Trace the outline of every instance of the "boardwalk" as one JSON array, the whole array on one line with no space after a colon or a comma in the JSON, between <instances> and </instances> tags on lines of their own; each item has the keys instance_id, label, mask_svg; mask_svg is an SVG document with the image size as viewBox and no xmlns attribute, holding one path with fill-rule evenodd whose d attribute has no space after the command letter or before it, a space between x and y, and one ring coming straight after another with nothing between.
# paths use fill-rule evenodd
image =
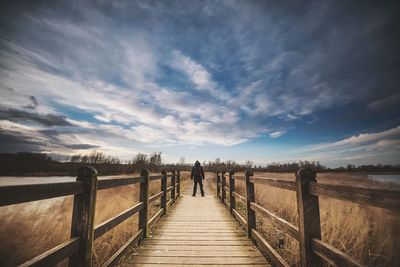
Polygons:
<instances>
[{"instance_id":1,"label":"boardwalk","mask_svg":"<svg viewBox=\"0 0 400 267\"><path fill-rule=\"evenodd\" d=\"M168 215L164 216L152 232L150 237L128 256L122 266L161 266L253 266L270 266L260 252L249 239L245 236L245 231L233 218L211 190L206 187L206 197L201 197L199 193L195 198L191 196L191 188L187 188L175 206L168 211Z\"/></svg>"},{"instance_id":2,"label":"boardwalk","mask_svg":"<svg viewBox=\"0 0 400 267\"><path fill-rule=\"evenodd\" d=\"M329 244L321 240L319 196L339 199L345 201L396 211L400 211L400 194L399 190L324 184L317 183L315 170L304 168L299 170L294 181L274 179L270 177L254 176L253 170L246 170L245 175L235 175L232 170L226 178L226 172L216 172L217 197L206 187L206 197L192 197L189 187L176 202L166 200L167 195L174 199L180 195L181 181L180 171L172 171L150 176L148 170L142 170L140 176L126 178L98 179L94 168L88 166L80 169L76 181L3 186L0 186L0 207L9 205L73 195L74 199L70 239L28 260L20 266L53 266L69 258L69 266L92 266L93 242L97 239L137 213L139 217L139 229L105 262L103 266L115 266L123 258L122 266L133 266L270 266L254 246L250 239L262 250L275 265L287 267L291 266L263 237L256 227L257 216L271 219L279 229L294 239L299 241L300 256L295 265L311 267L320 266L323 259L338 266L364 267L365 265ZM95 226L96 196L98 191L128 185L139 185L139 203ZM299 220L296 226L256 202L254 189L257 184L265 185L296 192L298 216ZM161 191L149 197L149 183L157 180L161 181ZM142 240L148 228L153 225L155 229L136 250L126 255L132 246ZM149 204L160 199L160 209L149 219ZM242 180L245 184L245 196L239 194L235 188L235 180ZM246 203L246 216L242 217L236 209L237 200ZM245 233L221 202L227 205L236 219L247 228ZM166 215L161 216L167 206L170 206Z\"/></svg>"}]
</instances>

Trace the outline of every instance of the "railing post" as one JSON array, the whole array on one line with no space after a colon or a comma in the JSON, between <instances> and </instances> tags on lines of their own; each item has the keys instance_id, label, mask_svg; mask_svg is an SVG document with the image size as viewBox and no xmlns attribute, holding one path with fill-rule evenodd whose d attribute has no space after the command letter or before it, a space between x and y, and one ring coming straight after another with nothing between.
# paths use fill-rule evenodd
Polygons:
<instances>
[{"instance_id":1,"label":"railing post","mask_svg":"<svg viewBox=\"0 0 400 267\"><path fill-rule=\"evenodd\" d=\"M251 170L246 170L245 172L246 192L246 201L247 221L247 234L248 238L251 238L251 230L256 228L256 218L255 211L250 208L250 203L255 201L254 183L250 183L250 176L253 176L253 171Z\"/></svg>"},{"instance_id":2,"label":"railing post","mask_svg":"<svg viewBox=\"0 0 400 267\"><path fill-rule=\"evenodd\" d=\"M173 186L171 192L171 196L172 202L174 205L175 201L175 196L176 180L175 171L172 171L171 184Z\"/></svg>"},{"instance_id":3,"label":"railing post","mask_svg":"<svg viewBox=\"0 0 400 267\"><path fill-rule=\"evenodd\" d=\"M164 210L163 215L167 213L167 174L166 170L163 170L162 173L163 176L161 180L161 190L163 193L163 195L161 197L161 208L165 209Z\"/></svg>"},{"instance_id":4,"label":"railing post","mask_svg":"<svg viewBox=\"0 0 400 267\"><path fill-rule=\"evenodd\" d=\"M181 185L180 176L180 171L177 171L177 177L176 175L178 185L177 190L177 197L180 197L180 189Z\"/></svg>"},{"instance_id":5,"label":"railing post","mask_svg":"<svg viewBox=\"0 0 400 267\"><path fill-rule=\"evenodd\" d=\"M225 191L226 182L225 171L222 171L221 174L221 184L222 184L221 188L222 192L221 201L224 205L224 201L226 200L226 189Z\"/></svg>"},{"instance_id":6,"label":"railing post","mask_svg":"<svg viewBox=\"0 0 400 267\"><path fill-rule=\"evenodd\" d=\"M304 267L313 266L321 266L321 258L313 252L311 242L312 238L321 239L320 215L319 208L319 202L318 197L308 194L307 187L308 183L312 182L316 182L316 175L315 171L309 168L301 168L296 175L297 193L297 201L299 224L299 232L300 238L299 242L300 248L300 266Z\"/></svg>"},{"instance_id":7,"label":"railing post","mask_svg":"<svg viewBox=\"0 0 400 267\"><path fill-rule=\"evenodd\" d=\"M143 208L139 211L139 229L143 229L143 238L149 237L148 236L148 201L149 181L149 171L145 169L144 168L141 172L141 176L144 177L144 181L140 184L140 188L139 201L144 203L143 204Z\"/></svg>"},{"instance_id":8,"label":"railing post","mask_svg":"<svg viewBox=\"0 0 400 267\"><path fill-rule=\"evenodd\" d=\"M235 201L235 196L234 198L233 193L235 189L235 179L233 178L234 174L234 171L229 171L229 188L230 206L230 210L231 214L233 214L233 210L236 208Z\"/></svg>"},{"instance_id":9,"label":"railing post","mask_svg":"<svg viewBox=\"0 0 400 267\"><path fill-rule=\"evenodd\" d=\"M97 189L97 171L92 167L87 166L79 169L77 180L83 182L84 188L84 193L78 194L74 196L73 210L71 230L71 237L80 237L80 248L78 253L69 258L69 266L87 267L92 265L92 253L94 233L94 225L95 209Z\"/></svg>"},{"instance_id":10,"label":"railing post","mask_svg":"<svg viewBox=\"0 0 400 267\"><path fill-rule=\"evenodd\" d=\"M219 187L220 181L219 171L216 172L217 176L217 180L216 178L217 182L217 189L216 187L217 191L217 197L220 198L221 198L220 189L220 185Z\"/></svg>"}]
</instances>

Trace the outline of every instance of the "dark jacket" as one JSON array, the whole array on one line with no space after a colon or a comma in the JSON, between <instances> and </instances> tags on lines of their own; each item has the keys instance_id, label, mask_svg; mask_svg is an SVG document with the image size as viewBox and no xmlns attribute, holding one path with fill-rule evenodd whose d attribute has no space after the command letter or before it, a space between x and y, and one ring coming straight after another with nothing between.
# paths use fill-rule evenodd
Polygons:
<instances>
[{"instance_id":1,"label":"dark jacket","mask_svg":"<svg viewBox=\"0 0 400 267\"><path fill-rule=\"evenodd\" d=\"M204 179L205 177L203 169L203 167L199 165L195 165L192 169L191 175L191 179L199 180L203 178Z\"/></svg>"}]
</instances>

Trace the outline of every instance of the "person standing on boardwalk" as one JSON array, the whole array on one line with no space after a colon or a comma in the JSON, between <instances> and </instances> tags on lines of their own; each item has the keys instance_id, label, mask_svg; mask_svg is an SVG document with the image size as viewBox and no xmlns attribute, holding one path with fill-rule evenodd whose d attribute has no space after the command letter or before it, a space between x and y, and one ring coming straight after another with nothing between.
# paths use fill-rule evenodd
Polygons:
<instances>
[{"instance_id":1,"label":"person standing on boardwalk","mask_svg":"<svg viewBox=\"0 0 400 267\"><path fill-rule=\"evenodd\" d=\"M194 166L192 168L191 177L192 181L194 178L194 185L193 192L193 196L195 196L197 191L197 182L200 186L201 194L204 198L203 181L204 177L205 178L203 167L201 166L199 161L196 161Z\"/></svg>"}]
</instances>

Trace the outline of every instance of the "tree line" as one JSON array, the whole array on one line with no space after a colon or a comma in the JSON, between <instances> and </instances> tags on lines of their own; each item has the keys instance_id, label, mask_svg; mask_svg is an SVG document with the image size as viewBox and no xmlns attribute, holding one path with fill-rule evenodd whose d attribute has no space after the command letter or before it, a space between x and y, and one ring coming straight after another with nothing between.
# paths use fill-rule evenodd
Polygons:
<instances>
[{"instance_id":1,"label":"tree line","mask_svg":"<svg viewBox=\"0 0 400 267\"><path fill-rule=\"evenodd\" d=\"M0 153L0 175L8 175L12 176L27 175L76 175L77 170L83 166L90 165L96 168L100 176L101 175L126 174L138 172L142 169L146 168L154 172L159 172L164 169L169 170L190 171L194 163L186 163L184 156L177 163L171 164L163 164L161 151L149 154L139 153L130 160L122 162L119 158L110 156L100 152L95 152L88 154L79 154L71 156L68 161L58 161L43 153L34 153L22 152L20 153ZM357 166L350 164L344 167L332 168L323 165L318 161L301 161L285 163L273 163L262 165L256 165L251 161L246 161L243 163L238 163L232 160L222 161L219 157L213 161L203 161L202 165L205 171L227 171L232 170L238 172L251 168L256 171L271 172L295 172L303 167L309 167L318 172L400 172L400 165L385 165L381 164L373 165L363 165Z\"/></svg>"}]
</instances>

